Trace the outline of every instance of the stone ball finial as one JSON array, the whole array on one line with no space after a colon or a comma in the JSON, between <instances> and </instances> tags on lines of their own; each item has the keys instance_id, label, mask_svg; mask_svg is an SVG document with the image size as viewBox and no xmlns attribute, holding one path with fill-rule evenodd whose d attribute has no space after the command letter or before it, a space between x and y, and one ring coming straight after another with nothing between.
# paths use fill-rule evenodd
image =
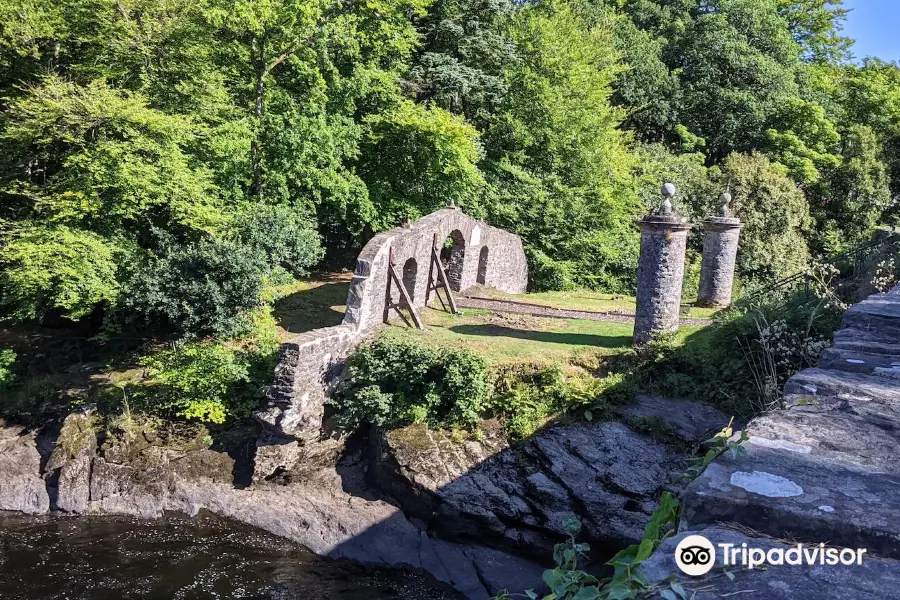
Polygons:
<instances>
[{"instance_id":1,"label":"stone ball finial","mask_svg":"<svg viewBox=\"0 0 900 600\"><path fill-rule=\"evenodd\" d=\"M662 187L661 192L664 198L664 200L659 210L659 215L666 216L672 215L673 208L671 200L675 195L677 190L674 184L670 183L665 183Z\"/></svg>"},{"instance_id":2,"label":"stone ball finial","mask_svg":"<svg viewBox=\"0 0 900 600\"><path fill-rule=\"evenodd\" d=\"M454 210L458 208L455 203L455 199L451 199L449 204L447 208L454 209Z\"/></svg>"},{"instance_id":3,"label":"stone ball finial","mask_svg":"<svg viewBox=\"0 0 900 600\"><path fill-rule=\"evenodd\" d=\"M731 216L730 205L732 198L731 193L727 191L720 196L721 207L720 208L719 215L722 217L727 217Z\"/></svg>"}]
</instances>

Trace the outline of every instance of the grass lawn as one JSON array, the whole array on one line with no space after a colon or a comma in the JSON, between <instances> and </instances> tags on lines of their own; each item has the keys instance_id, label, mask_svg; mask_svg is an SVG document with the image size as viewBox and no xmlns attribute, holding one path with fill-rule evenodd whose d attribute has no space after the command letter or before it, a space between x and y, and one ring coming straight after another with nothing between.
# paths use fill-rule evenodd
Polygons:
<instances>
[{"instance_id":1,"label":"grass lawn","mask_svg":"<svg viewBox=\"0 0 900 600\"><path fill-rule=\"evenodd\" d=\"M453 315L438 309L424 308L419 311L426 327L424 333L407 327L397 318L379 335L412 338L439 346L466 347L484 356L493 364L529 361L550 363L595 365L598 358L623 352L631 348L632 324L573 319L562 319L500 313L476 309L463 309L463 315ZM274 289L274 312L283 341L312 329L341 324L352 274L329 274ZM634 309L634 299L584 290L514 295L480 287L472 295L507 299L562 308L598 311ZM699 327L682 327L679 335L681 339L697 331ZM694 309L691 316L710 317L715 311Z\"/></svg>"},{"instance_id":2,"label":"grass lawn","mask_svg":"<svg viewBox=\"0 0 900 600\"><path fill-rule=\"evenodd\" d=\"M599 358L620 353L631 348L632 324L573 319L560 319L511 314L492 313L486 310L464 309L462 315L454 315L435 308L426 308L419 311L427 330L423 332L408 328L399 320L394 321L380 334L389 337L414 339L438 346L463 347L482 355L495 365L514 362L534 362L581 365L595 365ZM698 327L682 327L679 338L697 331Z\"/></svg>"},{"instance_id":3,"label":"grass lawn","mask_svg":"<svg viewBox=\"0 0 900 600\"><path fill-rule=\"evenodd\" d=\"M479 286L467 291L467 295L524 302L567 309L594 311L610 311L614 310L629 311L635 311L635 301L634 297L602 293L583 289L567 291L543 292L538 292L521 295L509 294L485 287ZM692 307L689 316L696 318L712 318L718 313L720 309L709 309Z\"/></svg>"}]
</instances>

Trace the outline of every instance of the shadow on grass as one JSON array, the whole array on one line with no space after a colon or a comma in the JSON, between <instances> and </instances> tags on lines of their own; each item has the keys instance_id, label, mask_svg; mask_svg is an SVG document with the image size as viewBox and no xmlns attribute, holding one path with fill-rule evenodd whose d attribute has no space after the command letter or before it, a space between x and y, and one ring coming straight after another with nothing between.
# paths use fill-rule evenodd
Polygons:
<instances>
[{"instance_id":1,"label":"shadow on grass","mask_svg":"<svg viewBox=\"0 0 900 600\"><path fill-rule=\"evenodd\" d=\"M342 324L344 313L332 307L345 304L350 284L348 280L327 283L305 290L296 292L277 300L274 304L274 314L278 325L287 331L296 334L307 332L315 329Z\"/></svg>"},{"instance_id":2,"label":"shadow on grass","mask_svg":"<svg viewBox=\"0 0 900 600\"><path fill-rule=\"evenodd\" d=\"M632 340L630 336L609 336L590 334L572 333L526 330L494 325L459 325L448 328L453 332L463 335L468 335L494 337L503 337L541 342L580 346L593 346L602 348L617 349L631 346Z\"/></svg>"}]
</instances>

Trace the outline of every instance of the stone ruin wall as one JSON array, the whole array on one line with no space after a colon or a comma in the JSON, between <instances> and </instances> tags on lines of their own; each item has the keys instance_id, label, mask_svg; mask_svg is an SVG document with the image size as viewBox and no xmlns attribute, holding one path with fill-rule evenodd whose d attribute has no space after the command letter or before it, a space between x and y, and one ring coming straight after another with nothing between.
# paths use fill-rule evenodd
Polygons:
<instances>
[{"instance_id":1,"label":"stone ruin wall","mask_svg":"<svg viewBox=\"0 0 900 600\"><path fill-rule=\"evenodd\" d=\"M267 394L268 405L254 415L258 420L277 432L301 439L318 438L324 412L324 405L341 379L347 357L361 342L374 333L383 322L390 251L393 246L395 267L417 308L424 306L431 262L431 251L435 233L441 244L450 237L454 242L449 251L448 273L451 286L457 292L481 284L509 293L525 293L527 284L527 264L521 240L518 236L476 220L453 208L447 208L428 215L410 225L381 233L372 238L359 255L348 296L345 317L341 325L313 330L302 334L282 345L272 384ZM395 301L399 292L394 290Z\"/></svg>"}]
</instances>

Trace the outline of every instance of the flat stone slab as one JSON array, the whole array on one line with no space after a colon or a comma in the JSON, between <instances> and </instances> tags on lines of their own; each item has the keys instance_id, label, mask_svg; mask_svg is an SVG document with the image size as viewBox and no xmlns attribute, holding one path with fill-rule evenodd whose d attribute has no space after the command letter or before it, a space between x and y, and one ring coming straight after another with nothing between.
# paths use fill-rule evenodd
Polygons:
<instances>
[{"instance_id":1,"label":"flat stone slab","mask_svg":"<svg viewBox=\"0 0 900 600\"><path fill-rule=\"evenodd\" d=\"M897 338L881 335L877 332L867 331L863 331L852 328L845 328L834 333L834 347L841 349L864 352L875 354L883 354L892 355L900 357L900 345Z\"/></svg>"},{"instance_id":2,"label":"flat stone slab","mask_svg":"<svg viewBox=\"0 0 900 600\"><path fill-rule=\"evenodd\" d=\"M723 522L738 522L770 536L795 539L810 543L826 542L847 547L863 547L880 556L900 559L900 512L896 503L900 494L900 475L873 467L849 464L841 456L785 440L753 439L745 444L749 455L735 460L728 453L713 463L685 490L683 520L685 527L700 528Z\"/></svg>"},{"instance_id":3,"label":"flat stone slab","mask_svg":"<svg viewBox=\"0 0 900 600\"><path fill-rule=\"evenodd\" d=\"M890 560L863 557L862 564L849 566L807 565L770 565L765 568L728 567L728 571L734 576L733 580L726 576L722 568L722 553L717 546L717 566L705 576L693 578L681 573L674 560L674 553L678 543L689 535L702 535L714 544L733 544L738 548L744 543L751 547L768 551L775 548L786 550L791 546L766 538L752 538L733 530L720 528L710 528L697 531L686 531L662 542L654 554L640 567L650 582L664 588L668 585L664 582L670 575L675 575L691 600L719 600L724 597L742 600L817 600L830 599L853 600L900 600L900 563Z\"/></svg>"},{"instance_id":4,"label":"flat stone slab","mask_svg":"<svg viewBox=\"0 0 900 600\"><path fill-rule=\"evenodd\" d=\"M880 401L900 405L900 381L885 377L814 368L805 370L796 374L785 384L784 395L804 396L813 399L831 396Z\"/></svg>"},{"instance_id":5,"label":"flat stone slab","mask_svg":"<svg viewBox=\"0 0 900 600\"><path fill-rule=\"evenodd\" d=\"M900 294L891 293L873 295L865 300L850 307L845 313L843 322L845 327L857 329L863 331L876 331L883 336L889 336L896 340L900 337Z\"/></svg>"},{"instance_id":6,"label":"flat stone slab","mask_svg":"<svg viewBox=\"0 0 900 600\"><path fill-rule=\"evenodd\" d=\"M622 413L627 417L639 419L649 417L661 419L683 439L692 442L698 442L703 441L724 428L728 423L730 417L710 405L690 400L673 399L643 394L638 394L635 402L623 408Z\"/></svg>"},{"instance_id":7,"label":"flat stone slab","mask_svg":"<svg viewBox=\"0 0 900 600\"><path fill-rule=\"evenodd\" d=\"M818 367L822 369L831 369L863 374L874 374L878 368L889 368L900 365L900 354L873 353L859 350L852 350L836 347L831 347L822 351L819 358Z\"/></svg>"}]
</instances>

